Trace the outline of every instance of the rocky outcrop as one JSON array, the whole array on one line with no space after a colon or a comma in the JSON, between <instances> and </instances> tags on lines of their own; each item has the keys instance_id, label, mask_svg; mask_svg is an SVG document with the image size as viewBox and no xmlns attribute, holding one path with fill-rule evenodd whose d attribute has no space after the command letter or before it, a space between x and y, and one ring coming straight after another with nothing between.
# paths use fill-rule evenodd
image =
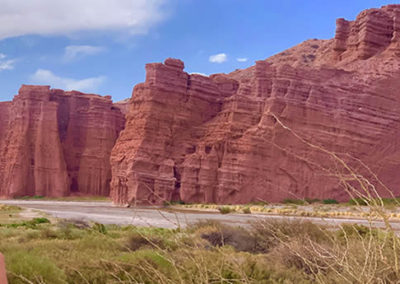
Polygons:
<instances>
[{"instance_id":1,"label":"rocky outcrop","mask_svg":"<svg viewBox=\"0 0 400 284\"><path fill-rule=\"evenodd\" d=\"M121 101L119 101L114 103L114 107L118 108L121 112L122 114L126 115L128 113L130 105L130 99L128 98L129 99L125 99Z\"/></svg>"},{"instance_id":2,"label":"rocky outcrop","mask_svg":"<svg viewBox=\"0 0 400 284\"><path fill-rule=\"evenodd\" d=\"M142 203L155 203L161 200L170 200L174 198L179 198L181 168L186 154L196 152L197 144L193 143L190 130L199 127L220 112L221 108L220 99L232 95L236 90L238 86L235 81L218 75L210 78L199 75L189 75L183 71L183 62L179 60L167 59L164 64L158 63L146 65L146 82L135 86L129 112L127 116L126 131L122 131L111 157L112 169L112 198L119 203L138 201Z\"/></svg>"},{"instance_id":3,"label":"rocky outcrop","mask_svg":"<svg viewBox=\"0 0 400 284\"><path fill-rule=\"evenodd\" d=\"M2 109L0 131L1 136L0 161L0 196L10 197L23 196L63 196L72 194L87 195L108 195L111 176L109 160L110 153L116 139L124 124L124 118L120 111L112 106L111 97L104 97L51 89L47 86L22 86L17 96L10 102L0 104Z\"/></svg>"},{"instance_id":4,"label":"rocky outcrop","mask_svg":"<svg viewBox=\"0 0 400 284\"><path fill-rule=\"evenodd\" d=\"M366 10L359 14L355 21L347 21L344 19L339 19L337 22L337 27L335 39L335 45L334 49L337 53L339 60L345 60L349 58L367 59L386 49L392 45L397 45L399 41L399 18L400 12L399 5L390 5L382 7L381 9L372 9Z\"/></svg>"},{"instance_id":5,"label":"rocky outcrop","mask_svg":"<svg viewBox=\"0 0 400 284\"><path fill-rule=\"evenodd\" d=\"M182 200L186 202L241 203L256 201L280 201L286 198L330 198L345 200L350 198L342 180L352 178L336 156L344 161L358 173L365 176L375 183L380 194L390 195L377 179L391 189L395 195L400 194L400 177L396 173L400 168L400 95L400 60L397 55L398 21L400 5L391 5L378 9L363 11L355 21L338 20L335 40L311 40L263 61L257 61L255 66L227 74L217 74L209 77L185 74L183 62L176 59L168 59L163 63L146 64L146 81L134 87L127 118L126 128L121 133L111 155L112 174L111 195L117 204L137 203L151 204L174 200Z\"/></svg>"}]
</instances>

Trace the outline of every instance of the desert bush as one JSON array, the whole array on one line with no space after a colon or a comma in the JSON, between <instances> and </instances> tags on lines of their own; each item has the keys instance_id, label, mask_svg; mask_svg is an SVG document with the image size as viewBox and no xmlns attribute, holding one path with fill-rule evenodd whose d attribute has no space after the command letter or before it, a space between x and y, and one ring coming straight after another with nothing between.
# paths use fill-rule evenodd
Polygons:
<instances>
[{"instance_id":1,"label":"desert bush","mask_svg":"<svg viewBox=\"0 0 400 284\"><path fill-rule=\"evenodd\" d=\"M54 239L59 237L59 236L56 230L55 230L51 228L45 228L41 230L41 237L45 239Z\"/></svg>"},{"instance_id":2,"label":"desert bush","mask_svg":"<svg viewBox=\"0 0 400 284\"><path fill-rule=\"evenodd\" d=\"M57 238L67 240L74 240L79 239L83 237L89 233L91 229L89 225L86 223L82 224L79 222L77 223L73 221L62 221L57 223Z\"/></svg>"},{"instance_id":3,"label":"desert bush","mask_svg":"<svg viewBox=\"0 0 400 284\"><path fill-rule=\"evenodd\" d=\"M328 244L320 245L312 244L304 240L300 240L293 238L289 240L278 244L269 255L270 258L281 263L288 269L290 268L301 271L309 275L322 274L326 273L331 266L335 265L335 259L329 254L330 248Z\"/></svg>"},{"instance_id":4,"label":"desert bush","mask_svg":"<svg viewBox=\"0 0 400 284\"><path fill-rule=\"evenodd\" d=\"M219 222L210 220L209 221L205 220L207 221L202 221L195 224L190 227L189 230L202 239L207 241L212 247L216 247L231 246L237 251L255 252L257 247L256 239L252 232L243 228L239 227L235 227L224 225Z\"/></svg>"},{"instance_id":5,"label":"desert bush","mask_svg":"<svg viewBox=\"0 0 400 284\"><path fill-rule=\"evenodd\" d=\"M382 241L385 237L385 233L379 229L373 228L367 226L356 224L342 224L340 230L338 230L336 235L340 241L345 242L350 239L358 239L365 240L368 238L372 238L378 240L378 239L382 239Z\"/></svg>"},{"instance_id":6,"label":"desert bush","mask_svg":"<svg viewBox=\"0 0 400 284\"><path fill-rule=\"evenodd\" d=\"M54 264L54 262L47 258L37 254L33 252L19 250L7 253L6 257L7 275L10 283L55 283L53 284L62 283L66 283L66 276L62 270Z\"/></svg>"},{"instance_id":7,"label":"desert bush","mask_svg":"<svg viewBox=\"0 0 400 284\"><path fill-rule=\"evenodd\" d=\"M242 212L245 214L251 214L251 209L248 207L246 207L242 209Z\"/></svg>"},{"instance_id":8,"label":"desert bush","mask_svg":"<svg viewBox=\"0 0 400 284\"><path fill-rule=\"evenodd\" d=\"M249 203L246 205L253 206L265 206L269 204L267 201L254 201Z\"/></svg>"},{"instance_id":9,"label":"desert bush","mask_svg":"<svg viewBox=\"0 0 400 284\"><path fill-rule=\"evenodd\" d=\"M28 221L29 223L34 224L38 224L51 223L50 220L46 219L48 218L41 217L39 218L35 218L30 221Z\"/></svg>"},{"instance_id":10,"label":"desert bush","mask_svg":"<svg viewBox=\"0 0 400 284\"><path fill-rule=\"evenodd\" d=\"M21 207L16 206L12 205L10 205L0 204L0 212L18 212L22 210Z\"/></svg>"},{"instance_id":11,"label":"desert bush","mask_svg":"<svg viewBox=\"0 0 400 284\"><path fill-rule=\"evenodd\" d=\"M165 249L165 245L162 239L155 236L147 236L141 233L137 232L134 232L129 235L126 246L131 250L134 251L141 249L144 247L151 248L156 248Z\"/></svg>"},{"instance_id":12,"label":"desert bush","mask_svg":"<svg viewBox=\"0 0 400 284\"><path fill-rule=\"evenodd\" d=\"M348 201L349 206L350 205L365 206L369 205L368 204L368 198L360 197L355 197L357 198L353 198Z\"/></svg>"},{"instance_id":13,"label":"desert bush","mask_svg":"<svg viewBox=\"0 0 400 284\"><path fill-rule=\"evenodd\" d=\"M34 219L17 223L5 224L1 224L0 226L3 226L12 228L23 227L31 228L35 228L38 226L36 225L45 224L49 224L50 222L51 221L46 218L34 218Z\"/></svg>"},{"instance_id":14,"label":"desert bush","mask_svg":"<svg viewBox=\"0 0 400 284\"><path fill-rule=\"evenodd\" d=\"M316 198L313 199L309 198L305 198L305 202L309 204L318 203L322 201L319 199L314 199Z\"/></svg>"},{"instance_id":15,"label":"desert bush","mask_svg":"<svg viewBox=\"0 0 400 284\"><path fill-rule=\"evenodd\" d=\"M92 227L90 228L94 231L102 234L107 234L107 230L105 225L103 224L98 223L94 223Z\"/></svg>"},{"instance_id":16,"label":"desert bush","mask_svg":"<svg viewBox=\"0 0 400 284\"><path fill-rule=\"evenodd\" d=\"M288 204L301 205L305 205L306 203L306 201L301 199L285 199L281 202L284 204Z\"/></svg>"},{"instance_id":17,"label":"desert bush","mask_svg":"<svg viewBox=\"0 0 400 284\"><path fill-rule=\"evenodd\" d=\"M323 204L339 204L339 202L337 200L333 199L324 199L323 202Z\"/></svg>"},{"instance_id":18,"label":"desert bush","mask_svg":"<svg viewBox=\"0 0 400 284\"><path fill-rule=\"evenodd\" d=\"M222 214L228 214L236 211L235 210L235 209L232 208L228 206L220 206L222 207L218 207L218 211Z\"/></svg>"},{"instance_id":19,"label":"desert bush","mask_svg":"<svg viewBox=\"0 0 400 284\"><path fill-rule=\"evenodd\" d=\"M270 251L281 243L286 242L293 238L300 240L309 239L315 241L322 242L329 239L326 228L317 225L308 221L301 221L275 220L265 219L252 224L253 233L256 239L257 251L260 252L266 253Z\"/></svg>"},{"instance_id":20,"label":"desert bush","mask_svg":"<svg viewBox=\"0 0 400 284\"><path fill-rule=\"evenodd\" d=\"M79 219L68 219L64 220L60 220L58 223L58 224L60 227L64 226L68 226L80 229L85 229L90 228L90 224L87 222L83 220Z\"/></svg>"}]
</instances>

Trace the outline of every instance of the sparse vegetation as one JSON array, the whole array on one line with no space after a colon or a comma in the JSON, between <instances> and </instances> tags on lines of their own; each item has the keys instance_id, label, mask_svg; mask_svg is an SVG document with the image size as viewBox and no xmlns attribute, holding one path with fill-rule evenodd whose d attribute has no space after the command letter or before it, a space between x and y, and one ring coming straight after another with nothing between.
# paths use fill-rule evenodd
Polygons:
<instances>
[{"instance_id":1,"label":"sparse vegetation","mask_svg":"<svg viewBox=\"0 0 400 284\"><path fill-rule=\"evenodd\" d=\"M20 207L11 205L0 204L0 212L5 213L13 213L20 212L22 209Z\"/></svg>"},{"instance_id":2,"label":"sparse vegetation","mask_svg":"<svg viewBox=\"0 0 400 284\"><path fill-rule=\"evenodd\" d=\"M358 197L354 198L353 198L348 201L349 206L350 205L365 206L367 206L368 205L367 200L366 198Z\"/></svg>"},{"instance_id":3,"label":"sparse vegetation","mask_svg":"<svg viewBox=\"0 0 400 284\"><path fill-rule=\"evenodd\" d=\"M306 204L306 201L301 199L285 199L281 202L284 204L289 204L302 205Z\"/></svg>"},{"instance_id":4,"label":"sparse vegetation","mask_svg":"<svg viewBox=\"0 0 400 284\"><path fill-rule=\"evenodd\" d=\"M323 202L323 204L339 204L339 202L337 200L333 199L324 199Z\"/></svg>"},{"instance_id":5,"label":"sparse vegetation","mask_svg":"<svg viewBox=\"0 0 400 284\"><path fill-rule=\"evenodd\" d=\"M242 209L242 212L245 214L251 214L251 209L248 207L246 207Z\"/></svg>"},{"instance_id":6,"label":"sparse vegetation","mask_svg":"<svg viewBox=\"0 0 400 284\"><path fill-rule=\"evenodd\" d=\"M322 202L320 201L322 200L318 199L305 198L305 203L311 204L316 203Z\"/></svg>"},{"instance_id":7,"label":"sparse vegetation","mask_svg":"<svg viewBox=\"0 0 400 284\"><path fill-rule=\"evenodd\" d=\"M327 199L313 204L307 203L303 205L299 205L291 203L281 204L255 205L251 205L247 204L243 205L228 205L206 204L195 204L175 205L168 209L176 209L180 211L187 210L191 211L196 210L201 210L220 212L221 207L230 209L222 209L226 212L231 212L247 214L249 208L250 213L269 215L299 216L306 217L337 218L361 218L363 219L370 215L374 216L369 207L365 206L350 205L349 203L336 203L337 201L333 199ZM400 212L396 210L400 207L397 203L397 199L383 199L383 206L382 208L392 220L400 219Z\"/></svg>"},{"instance_id":8,"label":"sparse vegetation","mask_svg":"<svg viewBox=\"0 0 400 284\"><path fill-rule=\"evenodd\" d=\"M220 206L222 207L218 207L218 211L222 214L228 214L236 211L235 209L228 206Z\"/></svg>"},{"instance_id":9,"label":"sparse vegetation","mask_svg":"<svg viewBox=\"0 0 400 284\"><path fill-rule=\"evenodd\" d=\"M173 230L152 228L122 227L111 225L104 225L104 230L97 224L86 226L64 222L53 224L40 221L36 226L0 227L0 250L5 255L10 283L211 283L343 283L345 279L352 283L376 283L372 280L382 279L382 283L392 283L398 276L392 253L400 253L399 247L393 248L390 232L357 225L345 225L335 231L309 222L264 220L255 222L248 228L232 227L213 221L204 221L184 229ZM366 244L370 245L368 251L361 248Z\"/></svg>"}]
</instances>

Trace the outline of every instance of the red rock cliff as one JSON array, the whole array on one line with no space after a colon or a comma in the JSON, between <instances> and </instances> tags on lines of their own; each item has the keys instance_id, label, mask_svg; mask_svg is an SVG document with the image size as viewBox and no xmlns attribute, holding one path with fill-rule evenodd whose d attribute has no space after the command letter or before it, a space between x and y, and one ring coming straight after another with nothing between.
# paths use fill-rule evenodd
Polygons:
<instances>
[{"instance_id":1,"label":"red rock cliff","mask_svg":"<svg viewBox=\"0 0 400 284\"><path fill-rule=\"evenodd\" d=\"M110 153L119 132L123 128L124 118L120 111L112 106L111 97L103 97L95 95L88 95L76 92L65 92L61 90L52 90L47 86L22 86L18 94L12 102L0 103L1 116L0 133L0 196L11 197L32 195L49 196L63 196L71 194L92 195L108 195L111 176L109 160Z\"/></svg>"},{"instance_id":2,"label":"red rock cliff","mask_svg":"<svg viewBox=\"0 0 400 284\"><path fill-rule=\"evenodd\" d=\"M382 8L364 11L352 22L341 19L337 21L337 32L334 40L311 40L263 61L257 61L255 66L226 75L219 74L208 77L184 73L182 61L168 58L164 63L147 64L146 69L146 81L134 87L126 125L113 149L111 157L112 172L111 195L116 203L156 203L178 199L188 202L244 203L261 200L280 201L285 198L332 198L343 200L349 198L341 181L349 176L343 167L324 150L328 150L340 157L359 172L374 181L373 171L382 182L392 189L395 195L400 194L400 177L397 173L400 169L400 60L398 52L400 5L390 5ZM379 185L377 189L383 195L389 194Z\"/></svg>"}]
</instances>

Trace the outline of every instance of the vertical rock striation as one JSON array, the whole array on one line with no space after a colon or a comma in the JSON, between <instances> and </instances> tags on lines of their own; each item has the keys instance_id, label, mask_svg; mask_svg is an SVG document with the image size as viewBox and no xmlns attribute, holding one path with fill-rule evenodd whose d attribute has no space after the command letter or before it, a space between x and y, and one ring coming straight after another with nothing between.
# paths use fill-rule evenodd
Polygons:
<instances>
[{"instance_id":1,"label":"vertical rock striation","mask_svg":"<svg viewBox=\"0 0 400 284\"><path fill-rule=\"evenodd\" d=\"M164 63L146 64L146 82L135 86L132 97L130 110L127 115L126 130L122 132L112 154L111 161L113 168L111 185L113 189L110 196L118 203L129 203L133 202L146 203L157 203L179 197L180 187L181 164L185 158L185 154L196 152L197 145L192 142L193 138L190 129L200 126L218 113L221 107L220 98L230 96L237 87L234 81L218 75L210 78L199 75L190 75L182 71L184 67L182 60L168 59ZM224 92L219 92L218 85L222 88Z\"/></svg>"},{"instance_id":2,"label":"vertical rock striation","mask_svg":"<svg viewBox=\"0 0 400 284\"><path fill-rule=\"evenodd\" d=\"M280 201L286 198L333 198L345 201L349 196L341 181L348 176L342 165L327 152L333 153L372 181L376 181L371 171L397 195L400 191L400 178L396 173L400 168L400 82L400 59L398 55L398 42L400 5L391 5L373 9L362 12L355 21L338 20L336 36L331 40L311 40L265 60L256 62L255 66L227 74L218 74L207 77L185 73L183 61L168 58L164 63L146 64L146 81L134 87L127 118L126 127L121 133L111 155L112 176L111 195L117 204L151 204L174 200L190 202L241 203L256 201ZM376 186L381 195L390 195L383 186Z\"/></svg>"},{"instance_id":3,"label":"vertical rock striation","mask_svg":"<svg viewBox=\"0 0 400 284\"><path fill-rule=\"evenodd\" d=\"M1 103L2 115L0 130L1 137L0 144L0 196L12 197L21 196L63 196L71 194L94 195L109 195L109 188L110 174L109 155L119 132L123 127L124 119L120 111L112 106L111 98L94 95L88 95L76 92L65 92L61 90L52 90L47 86L27 86L23 85L12 102Z\"/></svg>"}]
</instances>

